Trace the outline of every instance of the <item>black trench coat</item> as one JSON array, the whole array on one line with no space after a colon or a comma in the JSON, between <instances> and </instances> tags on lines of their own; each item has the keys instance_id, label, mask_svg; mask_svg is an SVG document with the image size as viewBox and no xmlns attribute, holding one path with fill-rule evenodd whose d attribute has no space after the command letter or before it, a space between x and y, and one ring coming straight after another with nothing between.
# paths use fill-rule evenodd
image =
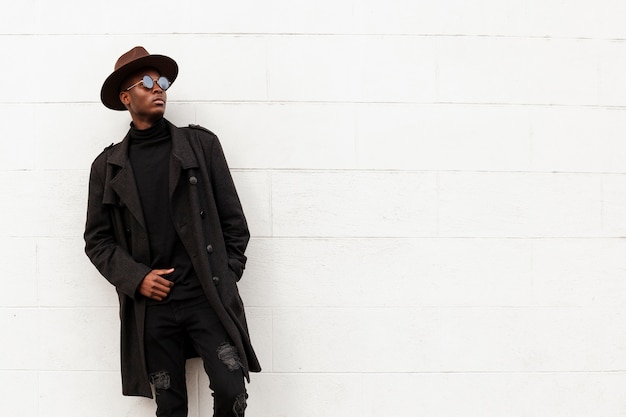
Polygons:
<instances>
[{"instance_id":1,"label":"black trench coat","mask_svg":"<svg viewBox=\"0 0 626 417\"><path fill-rule=\"evenodd\" d=\"M169 195L174 225L192 261L194 269L201 282L205 294L239 352L245 375L249 380L249 372L260 372L260 366L250 341L243 304L236 284L242 276L246 260L244 253L249 240L249 232L242 208L218 138L211 132L198 126L179 128L167 121L172 136L172 148L169 170ZM150 270L150 251L143 213L128 156L129 139L128 134L123 141L104 150L94 161L91 167L86 225L84 236L86 254L102 275L114 285L119 296L121 328L121 367L123 394L152 397L145 361L144 342L144 324L146 299L137 292L139 284ZM194 351L189 356L198 356Z\"/></svg>"}]
</instances>

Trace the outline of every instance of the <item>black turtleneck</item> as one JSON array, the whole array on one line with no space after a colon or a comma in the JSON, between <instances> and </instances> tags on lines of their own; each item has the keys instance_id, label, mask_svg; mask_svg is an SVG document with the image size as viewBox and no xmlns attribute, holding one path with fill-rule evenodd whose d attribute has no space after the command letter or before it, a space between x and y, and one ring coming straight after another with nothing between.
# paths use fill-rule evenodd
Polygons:
<instances>
[{"instance_id":1,"label":"black turtleneck","mask_svg":"<svg viewBox=\"0 0 626 417\"><path fill-rule=\"evenodd\" d=\"M172 143L170 131L163 118L150 128L143 130L138 130L131 123L130 135L129 158L134 174L142 207L149 239L152 269L161 269L176 268L167 278L175 283L169 295L164 301L194 298L203 295L199 281L195 275L190 259L174 227L171 212L169 193L169 165Z\"/></svg>"}]
</instances>

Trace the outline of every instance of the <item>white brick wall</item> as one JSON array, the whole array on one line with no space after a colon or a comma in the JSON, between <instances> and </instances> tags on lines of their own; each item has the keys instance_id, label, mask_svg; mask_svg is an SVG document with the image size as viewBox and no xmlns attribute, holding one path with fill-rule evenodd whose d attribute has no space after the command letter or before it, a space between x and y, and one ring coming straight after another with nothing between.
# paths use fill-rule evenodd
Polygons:
<instances>
[{"instance_id":1,"label":"white brick wall","mask_svg":"<svg viewBox=\"0 0 626 417\"><path fill-rule=\"evenodd\" d=\"M153 401L120 396L117 301L112 287L95 271L81 250L89 165L102 148L121 139L128 126L128 115L107 110L99 103L99 88L119 55L137 44L174 58L182 68L169 96L168 118L179 125L198 123L213 129L221 138L252 229L248 267L241 285L254 342L264 369L250 384L250 417L376 417L398 415L438 417L614 417L626 415L626 278L626 48L625 3L617 0L584 1L538 0L421 1L402 0L169 2L158 0L148 5L116 0L97 5L79 0L24 1L4 5L0 18L1 81L0 119L4 132L0 145L0 248L4 267L0 300L0 417L113 417L154 415ZM211 416L211 396L200 362L189 361L190 417Z\"/></svg>"}]
</instances>

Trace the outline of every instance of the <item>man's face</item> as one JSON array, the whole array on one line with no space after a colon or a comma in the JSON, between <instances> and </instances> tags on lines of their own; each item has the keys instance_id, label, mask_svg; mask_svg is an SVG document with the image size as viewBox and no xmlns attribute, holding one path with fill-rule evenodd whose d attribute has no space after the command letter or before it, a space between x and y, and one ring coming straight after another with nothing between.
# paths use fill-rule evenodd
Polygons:
<instances>
[{"instance_id":1,"label":"man's face","mask_svg":"<svg viewBox=\"0 0 626 417\"><path fill-rule=\"evenodd\" d=\"M155 121L163 117L165 111L167 98L166 92L160 87L156 81L160 76L159 72L153 69L144 69L135 73L126 80L122 85L122 91L120 94L120 100L125 104L129 111L133 120ZM154 84L152 88L148 89L140 82L146 74L154 80ZM134 85L136 85L128 90L125 90Z\"/></svg>"}]
</instances>

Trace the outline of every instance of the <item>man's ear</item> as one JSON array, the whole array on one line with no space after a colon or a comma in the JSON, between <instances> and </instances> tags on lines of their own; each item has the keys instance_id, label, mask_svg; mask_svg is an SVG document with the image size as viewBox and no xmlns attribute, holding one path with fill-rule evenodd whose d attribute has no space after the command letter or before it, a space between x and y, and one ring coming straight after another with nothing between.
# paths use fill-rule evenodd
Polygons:
<instances>
[{"instance_id":1,"label":"man's ear","mask_svg":"<svg viewBox=\"0 0 626 417\"><path fill-rule=\"evenodd\" d=\"M127 108L130 103L130 93L127 91L121 91L119 95L120 100Z\"/></svg>"}]
</instances>

